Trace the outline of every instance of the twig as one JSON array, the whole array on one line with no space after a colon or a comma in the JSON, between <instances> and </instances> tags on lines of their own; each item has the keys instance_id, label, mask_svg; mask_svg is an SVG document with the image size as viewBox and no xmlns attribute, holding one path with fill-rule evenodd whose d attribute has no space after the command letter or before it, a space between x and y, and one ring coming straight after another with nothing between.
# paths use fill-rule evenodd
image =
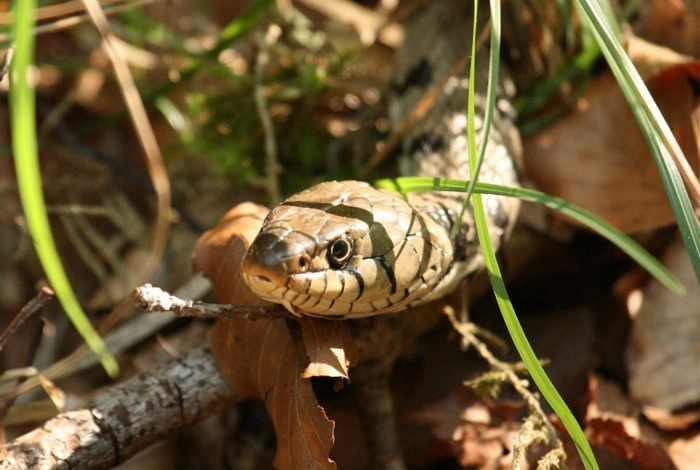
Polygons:
<instances>
[{"instance_id":1,"label":"twig","mask_svg":"<svg viewBox=\"0 0 700 470\"><path fill-rule=\"evenodd\" d=\"M7 341L17 329L20 326L32 315L43 307L55 295L52 289L48 287L43 287L39 293L22 308L5 330L0 337L0 352L3 348Z\"/></svg>"},{"instance_id":2,"label":"twig","mask_svg":"<svg viewBox=\"0 0 700 470\"><path fill-rule=\"evenodd\" d=\"M400 47L404 39L404 28L396 22L389 22L389 15L394 8L388 8L383 4L374 10L348 0L299 0L299 2L334 20L351 25L356 29L362 43L368 47L377 40L392 48Z\"/></svg>"},{"instance_id":3,"label":"twig","mask_svg":"<svg viewBox=\"0 0 700 470\"><path fill-rule=\"evenodd\" d=\"M120 385L111 388L91 402L84 408L59 415L39 428L11 442L0 450L0 470L26 470L40 468L49 470L68 469L98 470L112 468L163 437L218 411L245 397L242 393L231 388L219 371L208 347L202 346L188 353L181 359L173 360L153 372L140 375Z\"/></svg>"},{"instance_id":4,"label":"twig","mask_svg":"<svg viewBox=\"0 0 700 470\"><path fill-rule=\"evenodd\" d=\"M104 337L105 343L111 352L115 354L122 353L178 319L175 314L165 314L158 315L141 315L118 327ZM41 372L45 377L54 380L68 376L99 364L99 357L92 351L84 345ZM193 298L198 298L206 294L211 288L210 283L200 275L195 275L184 285L178 289L178 296ZM13 392L20 395L41 384L35 375L19 385Z\"/></svg>"},{"instance_id":5,"label":"twig","mask_svg":"<svg viewBox=\"0 0 700 470\"><path fill-rule=\"evenodd\" d=\"M149 284L135 288L134 293L136 305L147 312L163 312L170 311L181 317L240 319L265 319L289 318L292 314L279 305L272 305L268 307L256 307L231 304L215 304L183 300Z\"/></svg>"},{"instance_id":6,"label":"twig","mask_svg":"<svg viewBox=\"0 0 700 470\"><path fill-rule=\"evenodd\" d=\"M104 11L97 0L82 0L93 23L100 34L103 48L111 60L116 77L129 112L136 133L145 155L149 174L154 188L157 201L157 213L153 247L142 274L144 280L148 279L156 269L165 251L170 223L171 190L166 168L156 137L134 79L123 53L118 40L112 31Z\"/></svg>"},{"instance_id":7,"label":"twig","mask_svg":"<svg viewBox=\"0 0 700 470\"><path fill-rule=\"evenodd\" d=\"M254 71L254 92L256 107L264 132L264 146L267 160L264 179L263 183L268 192L271 206L275 206L281 202L281 193L279 187L278 175L282 171L278 160L278 152L273 122L269 113L267 100L265 96L263 81L264 81L264 70L270 59L269 50L270 46L276 42L278 36L276 33L280 28L276 25L271 25L266 33L258 42L260 49L258 53Z\"/></svg>"},{"instance_id":8,"label":"twig","mask_svg":"<svg viewBox=\"0 0 700 470\"><path fill-rule=\"evenodd\" d=\"M7 73L9 69L12 59L14 52L14 47L9 47L6 52L0 65L0 81L2 81Z\"/></svg>"},{"instance_id":9,"label":"twig","mask_svg":"<svg viewBox=\"0 0 700 470\"><path fill-rule=\"evenodd\" d=\"M79 14L35 27L33 33L36 35L51 33L70 28L91 20L88 14ZM105 5L105 14L112 15L122 11L137 8L152 3L164 1L162 0L139 0L119 5L114 4ZM12 33L0 34L0 43L6 43L13 39ZM0 24L12 24L12 21L0 13Z\"/></svg>"},{"instance_id":10,"label":"twig","mask_svg":"<svg viewBox=\"0 0 700 470\"><path fill-rule=\"evenodd\" d=\"M482 358L488 362L491 367L501 373L506 379L525 400L531 411L542 425L546 432L544 437L556 454L561 456L561 463L565 460L566 455L563 448L563 444L557 435L555 430L542 408L537 396L528 389L528 381L519 377L515 372L513 365L496 358L487 347L474 333L475 325L471 323L462 323L457 319L454 311L449 306L445 309L452 325L469 344L473 346ZM514 448L514 463L523 449L523 446L518 447L518 442L532 443L534 439L522 438L522 433L528 429L524 426Z\"/></svg>"},{"instance_id":11,"label":"twig","mask_svg":"<svg viewBox=\"0 0 700 470\"><path fill-rule=\"evenodd\" d=\"M73 219L64 213L59 214L59 219L62 224L67 236L76 252L78 256L86 265L91 272L99 280L100 284L104 284L108 278L108 274L107 270L96 256L94 256L91 248L81 235Z\"/></svg>"},{"instance_id":12,"label":"twig","mask_svg":"<svg viewBox=\"0 0 700 470\"><path fill-rule=\"evenodd\" d=\"M82 0L89 15L101 38L102 47L110 59L136 134L143 150L149 175L154 189L156 200L156 217L152 248L140 274L138 284L148 281L159 265L165 252L170 228L171 188L166 166L153 128L149 120L146 109L126 59L120 42L113 32L104 11L97 0ZM118 305L108 315L100 329L102 334L116 324L125 313L125 309Z\"/></svg>"},{"instance_id":13,"label":"twig","mask_svg":"<svg viewBox=\"0 0 700 470\"><path fill-rule=\"evenodd\" d=\"M53 214L82 215L104 217L110 217L110 211L103 206L92 206L77 204L75 204L58 204L47 206L47 212Z\"/></svg>"},{"instance_id":14,"label":"twig","mask_svg":"<svg viewBox=\"0 0 700 470\"><path fill-rule=\"evenodd\" d=\"M53 19L59 17L63 17L83 12L85 8L80 0L73 0L62 3L40 7L35 10L35 18L37 22L41 22ZM11 12L0 13L0 25L11 25L14 21L14 14ZM105 8L118 4L122 4L126 0L100 0L100 4Z\"/></svg>"}]
</instances>

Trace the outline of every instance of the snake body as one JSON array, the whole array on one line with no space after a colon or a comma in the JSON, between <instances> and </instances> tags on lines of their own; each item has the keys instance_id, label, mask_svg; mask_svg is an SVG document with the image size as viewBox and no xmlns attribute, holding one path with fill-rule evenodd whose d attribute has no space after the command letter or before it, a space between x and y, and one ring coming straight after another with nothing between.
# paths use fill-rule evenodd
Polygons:
<instances>
[{"instance_id":1,"label":"snake body","mask_svg":"<svg viewBox=\"0 0 700 470\"><path fill-rule=\"evenodd\" d=\"M464 201L460 193L433 192L408 194L405 200L399 194L374 188L362 181L323 182L293 196L271 211L242 262L243 278L252 290L263 299L284 305L290 312L328 318L356 318L398 311L439 298L455 290L463 279L484 266L471 213L465 213L455 239L449 236ZM472 14L469 2L450 0L430 3L428 10L415 15L416 20L408 27L405 47L397 61L394 97L390 109L391 120L397 125L412 111L422 96L450 70L453 65L468 53L470 45L465 32L470 30ZM430 111L404 138L401 167L403 174L469 179L469 169L466 133L467 119L465 112L468 80L460 75L450 78ZM500 88L497 110L488 139L485 157L479 177L481 181L513 186L517 185L517 161L520 157L520 140L513 122L514 114L508 100L513 90L504 79ZM492 242L497 249L514 224L519 208L518 200L487 195L484 200ZM480 130L485 103L481 90L475 90L477 113L476 128ZM481 66L478 87L488 70Z\"/></svg>"}]
</instances>

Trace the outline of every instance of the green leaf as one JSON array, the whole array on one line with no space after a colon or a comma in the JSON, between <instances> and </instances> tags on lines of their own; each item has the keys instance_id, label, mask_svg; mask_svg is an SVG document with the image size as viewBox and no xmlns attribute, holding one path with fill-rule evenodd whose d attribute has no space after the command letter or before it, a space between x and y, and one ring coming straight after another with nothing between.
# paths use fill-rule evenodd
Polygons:
<instances>
[{"instance_id":1,"label":"green leaf","mask_svg":"<svg viewBox=\"0 0 700 470\"><path fill-rule=\"evenodd\" d=\"M10 71L10 107L12 130L12 142L15 166L21 200L36 251L46 275L61 304L78 331L90 347L99 357L101 363L109 375L113 377L117 375L119 370L116 360L109 352L101 338L91 325L83 311L73 291L65 272L57 251L50 227L43 194L37 146L35 104L35 95L33 85L29 83L34 51L34 10L37 0L23 0L15 2L15 13L14 36L16 40L16 47Z\"/></svg>"}]
</instances>

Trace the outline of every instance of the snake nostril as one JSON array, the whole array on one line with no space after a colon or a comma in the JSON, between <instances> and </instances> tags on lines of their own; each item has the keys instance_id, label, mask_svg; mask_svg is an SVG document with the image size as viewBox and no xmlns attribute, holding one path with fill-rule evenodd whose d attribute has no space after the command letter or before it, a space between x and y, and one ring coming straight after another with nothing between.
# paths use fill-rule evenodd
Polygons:
<instances>
[{"instance_id":1,"label":"snake nostril","mask_svg":"<svg viewBox=\"0 0 700 470\"><path fill-rule=\"evenodd\" d=\"M294 260L290 260L291 267L294 272L306 272L310 266L310 259L306 256L302 255Z\"/></svg>"}]
</instances>

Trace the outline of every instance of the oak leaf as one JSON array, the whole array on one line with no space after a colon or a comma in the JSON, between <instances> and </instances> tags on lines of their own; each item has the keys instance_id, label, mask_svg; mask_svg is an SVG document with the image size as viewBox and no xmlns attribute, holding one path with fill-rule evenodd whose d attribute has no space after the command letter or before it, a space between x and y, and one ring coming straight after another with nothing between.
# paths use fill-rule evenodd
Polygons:
<instances>
[{"instance_id":1,"label":"oak leaf","mask_svg":"<svg viewBox=\"0 0 700 470\"><path fill-rule=\"evenodd\" d=\"M344 324L309 318L283 319L272 320L218 320L210 331L208 338L213 355L220 369L232 387L254 397L262 399L274 425L277 439L277 451L274 464L277 469L335 469L336 465L328 456L333 443L333 423L318 404L308 377L318 375L347 377L347 368L354 359L354 346ZM202 235L195 248L193 258L194 270L203 272L212 282L219 302L252 305L268 304L257 298L242 280L239 268L242 257L257 233L267 212L266 208L248 203L235 207L225 215L216 227Z\"/></svg>"}]
</instances>

